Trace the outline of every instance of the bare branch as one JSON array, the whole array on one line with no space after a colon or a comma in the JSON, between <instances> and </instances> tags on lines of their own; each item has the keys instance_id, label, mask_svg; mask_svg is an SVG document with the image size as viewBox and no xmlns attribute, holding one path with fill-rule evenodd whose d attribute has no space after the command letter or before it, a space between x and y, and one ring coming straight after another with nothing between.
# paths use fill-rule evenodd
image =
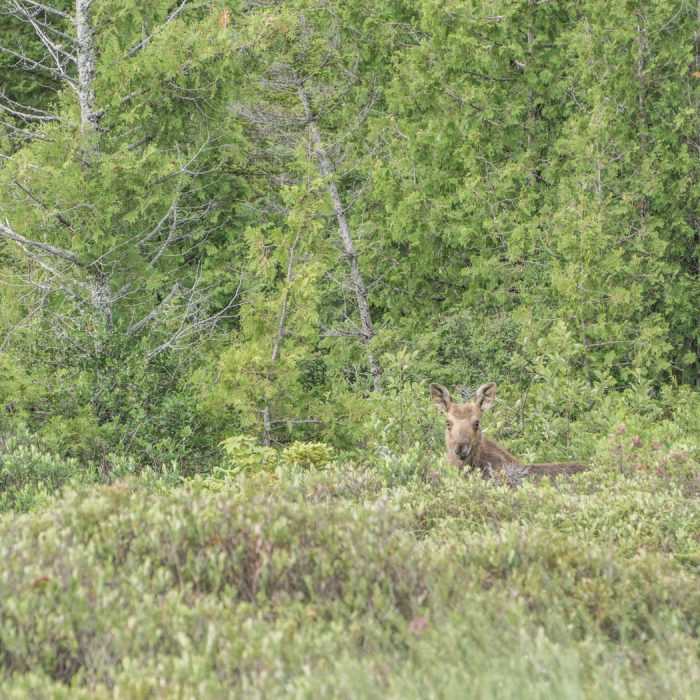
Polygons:
<instances>
[{"instance_id":1,"label":"bare branch","mask_svg":"<svg viewBox=\"0 0 700 700\"><path fill-rule=\"evenodd\" d=\"M308 424L315 425L322 424L322 421L319 419L276 419L270 421L270 425L286 424L287 425L297 425Z\"/></svg>"},{"instance_id":2,"label":"bare branch","mask_svg":"<svg viewBox=\"0 0 700 700\"><path fill-rule=\"evenodd\" d=\"M1 235L23 246L43 251L48 254L65 260L77 266L82 266L80 259L75 253L52 245L47 243L29 239L15 232L10 226L9 221L4 222L0 221L0 235Z\"/></svg>"},{"instance_id":3,"label":"bare branch","mask_svg":"<svg viewBox=\"0 0 700 700\"><path fill-rule=\"evenodd\" d=\"M65 73L65 67L68 62L75 62L75 57L73 53L65 51L63 47L55 42L49 35L48 31L57 34L72 46L76 40L37 18L38 10L31 12L23 5L20 0L14 0L12 4L15 9L15 14L31 25L35 33L53 59L57 70Z\"/></svg>"},{"instance_id":4,"label":"bare branch","mask_svg":"<svg viewBox=\"0 0 700 700\"><path fill-rule=\"evenodd\" d=\"M177 205L180 194L179 190L176 190L173 200L165 215L161 218L153 229L135 244L139 247L143 246L152 239L158 235L169 218L174 215L177 208Z\"/></svg>"},{"instance_id":5,"label":"bare branch","mask_svg":"<svg viewBox=\"0 0 700 700\"><path fill-rule=\"evenodd\" d=\"M176 282L171 290L165 298L141 320L127 328L127 335L133 335L137 333L145 326L157 317L168 305L178 292L185 291L178 281Z\"/></svg>"},{"instance_id":6,"label":"bare branch","mask_svg":"<svg viewBox=\"0 0 700 700\"><path fill-rule=\"evenodd\" d=\"M215 169L203 170L195 170L190 168L204 151L205 152L208 146L213 143L218 139L213 138L208 134L204 142L199 147L195 153L189 158L185 164L181 164L177 170L169 174L162 177L154 182L153 186L159 185L175 177L186 175L194 177L212 173ZM176 149L178 154L178 158L182 161L182 156L179 145L176 143Z\"/></svg>"},{"instance_id":7,"label":"bare branch","mask_svg":"<svg viewBox=\"0 0 700 700\"><path fill-rule=\"evenodd\" d=\"M74 23L74 18L66 13L55 8L35 1L36 0L21 0L22 3L31 6L48 14L58 16L70 22L70 23Z\"/></svg>"},{"instance_id":8,"label":"bare branch","mask_svg":"<svg viewBox=\"0 0 700 700\"><path fill-rule=\"evenodd\" d=\"M18 244L31 260L52 276L43 284L30 277L25 277L24 282L30 286L38 288L48 293L53 291L57 288L71 298L80 302L86 301L70 288L61 280L65 279L65 272L57 270L33 253L28 247L20 243ZM83 286L79 282L77 286ZM75 283L75 280L70 280Z\"/></svg>"},{"instance_id":9,"label":"bare branch","mask_svg":"<svg viewBox=\"0 0 700 700\"><path fill-rule=\"evenodd\" d=\"M30 191L26 188L15 178L12 183L19 188L23 192L44 211L50 211L49 207ZM74 230L71 224L59 211L53 214L60 223L70 230L74 232Z\"/></svg>"},{"instance_id":10,"label":"bare branch","mask_svg":"<svg viewBox=\"0 0 700 700\"><path fill-rule=\"evenodd\" d=\"M291 284L296 257L296 249L301 236L297 234L293 243L289 250L289 259L286 277L286 288L284 294L278 322L277 332L272 352L271 361L273 364L278 360L283 339L285 335L285 326L288 313L288 305L291 292ZM270 405L268 401L265 406L263 412L263 444L268 447L271 443L271 430Z\"/></svg>"},{"instance_id":11,"label":"bare branch","mask_svg":"<svg viewBox=\"0 0 700 700\"><path fill-rule=\"evenodd\" d=\"M141 146L145 145L150 142L154 138L151 136L146 136L128 145L126 149L128 152L135 150Z\"/></svg>"},{"instance_id":12,"label":"bare branch","mask_svg":"<svg viewBox=\"0 0 700 700\"><path fill-rule=\"evenodd\" d=\"M26 105L23 105L9 98L5 93L0 91L0 100L4 100L6 103L0 102L0 109L26 122L56 122L60 121L57 117L43 110Z\"/></svg>"},{"instance_id":13,"label":"bare branch","mask_svg":"<svg viewBox=\"0 0 700 700\"><path fill-rule=\"evenodd\" d=\"M18 53L0 45L0 52L4 53L18 59L24 69L28 71L44 71L53 77L59 80L64 81L74 87L77 85L75 80L68 75L64 70L60 70L36 61L23 54Z\"/></svg>"},{"instance_id":14,"label":"bare branch","mask_svg":"<svg viewBox=\"0 0 700 700\"><path fill-rule=\"evenodd\" d=\"M167 350L181 350L191 346L197 337L205 333L211 333L218 326L219 322L228 317L229 311L235 306L242 287L243 274L240 275L238 286L228 304L218 312L210 316L201 316L206 305L216 288L212 287L199 289L201 276L199 272L191 289L187 290L183 288L180 290L183 296L187 298L187 305L181 317L179 327L171 334L169 338L147 354L146 358L148 363Z\"/></svg>"},{"instance_id":15,"label":"bare branch","mask_svg":"<svg viewBox=\"0 0 700 700\"><path fill-rule=\"evenodd\" d=\"M328 338L350 337L360 339L364 341L368 340L366 332L359 328L355 327L351 328L344 328L328 329L320 333L321 337Z\"/></svg>"},{"instance_id":16,"label":"bare branch","mask_svg":"<svg viewBox=\"0 0 700 700\"><path fill-rule=\"evenodd\" d=\"M19 137L12 136L11 138L16 141L25 141L34 140L34 139L46 142L55 142L55 140L46 136L35 129L30 130L22 128L13 123L2 120L1 124L13 134L19 135ZM8 157L4 153L0 157Z\"/></svg>"},{"instance_id":17,"label":"bare branch","mask_svg":"<svg viewBox=\"0 0 700 700\"><path fill-rule=\"evenodd\" d=\"M14 16L21 21L30 22L32 26L37 25L46 31L48 31L62 38L70 44L75 44L75 37L65 33L46 21L42 21L40 18L42 11L35 8L31 10L23 4L23 0L12 0L12 5L15 7Z\"/></svg>"},{"instance_id":18,"label":"bare branch","mask_svg":"<svg viewBox=\"0 0 700 700\"><path fill-rule=\"evenodd\" d=\"M192 230L178 235L178 231L188 228L190 224L197 223L206 218L209 213L215 206L214 201L210 201L203 206L199 212L190 216L179 217L180 210L176 202L170 211L172 219L167 236L149 262L149 265L154 266L172 244L179 242L198 234L203 235L207 235L211 231L204 231ZM192 209L188 211L197 211Z\"/></svg>"}]
</instances>

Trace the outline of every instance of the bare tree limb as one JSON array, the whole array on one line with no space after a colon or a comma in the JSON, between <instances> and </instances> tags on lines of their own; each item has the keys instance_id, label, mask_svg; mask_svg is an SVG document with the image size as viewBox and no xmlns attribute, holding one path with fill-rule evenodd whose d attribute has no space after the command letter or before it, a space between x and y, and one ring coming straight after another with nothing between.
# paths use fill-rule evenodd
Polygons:
<instances>
[{"instance_id":1,"label":"bare tree limb","mask_svg":"<svg viewBox=\"0 0 700 700\"><path fill-rule=\"evenodd\" d=\"M29 24L46 51L44 59L36 60L23 51L19 52L0 44L0 52L16 58L19 66L30 72L43 71L55 79L70 86L78 96L82 127L91 131L96 129L102 112L95 109L95 93L94 82L96 65L94 28L90 16L90 9L95 0L75 0L75 12L73 16L48 5L30 0L11 0L8 4L8 12L13 16ZM75 38L50 24L47 15L67 21L75 28ZM26 110L22 115L14 114L14 116L33 121L54 121L54 116ZM77 79L67 69L72 63L77 69ZM18 110L10 104L10 109Z\"/></svg>"},{"instance_id":2,"label":"bare tree limb","mask_svg":"<svg viewBox=\"0 0 700 700\"><path fill-rule=\"evenodd\" d=\"M278 360L282 343L285 335L285 328L288 312L288 305L291 292L291 285L296 257L296 249L301 236L297 234L289 250L289 259L286 277L286 285L279 317L276 336L273 346L271 361L274 365ZM263 411L263 444L268 447L271 443L271 430L270 405L267 401Z\"/></svg>"},{"instance_id":3,"label":"bare tree limb","mask_svg":"<svg viewBox=\"0 0 700 700\"><path fill-rule=\"evenodd\" d=\"M143 318L136 323L130 326L127 330L127 335L133 335L139 332L144 327L153 320L164 310L179 291L183 290L183 289L179 282L176 282L166 297Z\"/></svg>"},{"instance_id":4,"label":"bare tree limb","mask_svg":"<svg viewBox=\"0 0 700 700\"><path fill-rule=\"evenodd\" d=\"M44 71L53 77L61 81L65 81L73 87L76 88L76 82L63 71L34 60L26 55L17 52L0 45L0 52L4 53L18 59L25 70L32 71L37 70Z\"/></svg>"},{"instance_id":5,"label":"bare tree limb","mask_svg":"<svg viewBox=\"0 0 700 700\"><path fill-rule=\"evenodd\" d=\"M15 141L25 141L38 140L52 143L56 141L42 134L35 129L24 129L14 124L3 120L1 123L12 135L11 137L8 132L8 137ZM0 154L0 157L5 158L10 158L5 154Z\"/></svg>"},{"instance_id":6,"label":"bare tree limb","mask_svg":"<svg viewBox=\"0 0 700 700\"><path fill-rule=\"evenodd\" d=\"M24 193L43 210L48 212L51 211L49 207L34 194L20 183L16 178L11 182ZM53 214L60 223L71 231L74 232L72 224L59 212Z\"/></svg>"},{"instance_id":7,"label":"bare tree limb","mask_svg":"<svg viewBox=\"0 0 700 700\"><path fill-rule=\"evenodd\" d=\"M39 250L72 263L77 266L82 266L80 259L75 253L46 243L29 239L15 232L10 226L8 220L4 223L0 220L0 235L22 245Z\"/></svg>"},{"instance_id":8,"label":"bare tree limb","mask_svg":"<svg viewBox=\"0 0 700 700\"><path fill-rule=\"evenodd\" d=\"M34 0L21 0L22 4L31 6L48 14L58 16L74 24L75 22L74 18L68 14L54 7L37 2Z\"/></svg>"},{"instance_id":9,"label":"bare tree limb","mask_svg":"<svg viewBox=\"0 0 700 700\"><path fill-rule=\"evenodd\" d=\"M297 425L308 424L315 425L322 424L322 421L318 419L276 419L271 421L270 420L270 425L282 424L291 425Z\"/></svg>"},{"instance_id":10,"label":"bare tree limb","mask_svg":"<svg viewBox=\"0 0 700 700\"><path fill-rule=\"evenodd\" d=\"M210 137L182 153L177 143L176 171L151 185L175 189L169 209L142 231L132 236L120 236L110 250L95 253L95 259L85 261L77 253L42 240L44 233L19 234L8 221L0 220L0 239L18 246L19 274L8 277L3 273L3 283L20 284L36 305L28 317L40 317L51 326L53 338L78 339L86 334L94 345L91 356L100 354L119 302L129 304L132 299L138 308L124 334L134 337L147 331L150 341L145 357L149 362L163 352L191 347L229 317L239 298L243 279L224 308L213 301L219 287L207 284L199 268L191 285L172 278L152 303L129 283L123 284L123 272L132 268L121 264L136 253L146 265L154 266L177 248L177 256L184 261L180 269L189 269L192 260L201 257L196 248L222 224L208 220L217 203L200 196L206 185L196 179L213 171L203 162L214 139ZM96 108L95 78L97 65L94 0L73 0L74 10L69 13L32 0L0 0L0 14L10 14L31 28L41 48L38 57L29 49L12 45L0 46L0 51L11 56L16 68L49 75L77 93L80 110L80 123L86 135L92 136L93 155L98 153L99 122L106 110ZM19 104L0 92L0 113L14 142L43 137L35 132L43 125L60 120L51 113ZM40 210L73 232L69 214L31 191L31 187L15 181L11 193L22 206ZM177 19L192 3L188 0L177 0L177 6L168 14L162 25L127 53L130 57L146 46L164 26ZM72 313L56 313L57 304L48 303L54 293L70 299ZM121 99L122 106L144 91L142 87ZM127 148L131 151L151 139L148 135ZM197 95L182 93L185 99L200 99Z\"/></svg>"},{"instance_id":11,"label":"bare tree limb","mask_svg":"<svg viewBox=\"0 0 700 700\"><path fill-rule=\"evenodd\" d=\"M26 105L22 105L6 96L4 92L0 92L0 109L13 116L25 122L56 122L60 121L57 117L45 111Z\"/></svg>"},{"instance_id":12,"label":"bare tree limb","mask_svg":"<svg viewBox=\"0 0 700 700\"><path fill-rule=\"evenodd\" d=\"M64 281L66 276L62 271L58 271L39 257L32 254L31 250L23 244L19 244L22 249L33 262L51 275L47 284L43 284L34 279L27 277L24 281L33 287L38 288L48 293L57 288L69 297L82 303L86 300L69 287ZM81 286L79 282L76 286Z\"/></svg>"},{"instance_id":13,"label":"bare tree limb","mask_svg":"<svg viewBox=\"0 0 700 700\"><path fill-rule=\"evenodd\" d=\"M15 15L27 22L31 25L35 33L53 59L57 70L62 73L66 73L66 65L71 62L75 63L75 55L71 52L65 51L63 47L54 41L49 34L51 32L57 35L72 46L76 40L57 29L49 24L38 19L39 10L35 10L31 13L25 5L19 0L13 0L12 5L15 9Z\"/></svg>"},{"instance_id":14,"label":"bare tree limb","mask_svg":"<svg viewBox=\"0 0 700 700\"><path fill-rule=\"evenodd\" d=\"M360 339L365 343L367 340L366 332L361 329L356 327L352 328L347 328L339 327L341 328L328 329L321 332L321 337L328 338L333 338L348 337Z\"/></svg>"},{"instance_id":15,"label":"bare tree limb","mask_svg":"<svg viewBox=\"0 0 700 700\"><path fill-rule=\"evenodd\" d=\"M44 30L56 35L71 44L75 44L75 37L64 32L48 22L45 17L45 11L32 6L27 0L5 0L11 3L14 8L12 14L17 18L23 21L28 22L33 26L37 25ZM67 15L65 17L72 23L72 18ZM44 22L41 18L44 11Z\"/></svg>"},{"instance_id":16,"label":"bare tree limb","mask_svg":"<svg viewBox=\"0 0 700 700\"><path fill-rule=\"evenodd\" d=\"M179 291L186 300L186 306L182 314L178 328L161 344L146 354L146 361L150 362L164 352L168 350L181 350L192 345L198 336L207 333L211 333L228 314L235 304L240 295L244 275L241 274L237 288L226 307L214 314L209 316L203 315L206 306L215 288L200 288L201 276L201 271L198 271L197 276L192 286L189 290L182 287Z\"/></svg>"}]
</instances>

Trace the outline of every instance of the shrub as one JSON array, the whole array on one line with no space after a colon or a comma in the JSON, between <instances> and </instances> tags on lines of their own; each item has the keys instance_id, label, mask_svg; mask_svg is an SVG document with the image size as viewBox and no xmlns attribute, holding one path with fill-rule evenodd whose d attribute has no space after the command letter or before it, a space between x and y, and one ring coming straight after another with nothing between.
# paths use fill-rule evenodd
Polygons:
<instances>
[{"instance_id":1,"label":"shrub","mask_svg":"<svg viewBox=\"0 0 700 700\"><path fill-rule=\"evenodd\" d=\"M476 695L542 696L653 697L660 688L672 696L694 696L700 688L698 631L700 624L698 509L672 475L666 485L653 470L621 474L609 465L569 480L511 489L442 468L437 480L410 479L387 490L374 469L345 462L339 469L299 469L267 482L265 470L221 480L216 493L198 483L157 492L135 480L72 488L41 512L5 516L0 523L0 643L0 693L5 697L66 697L64 688L98 697L254 696L403 697L450 696L459 688Z\"/></svg>"},{"instance_id":2,"label":"shrub","mask_svg":"<svg viewBox=\"0 0 700 700\"><path fill-rule=\"evenodd\" d=\"M69 481L88 483L95 482L97 478L96 470L87 468L74 459L57 456L45 451L28 441L28 435L8 439L0 454L0 513L8 511L27 511L47 504L52 494Z\"/></svg>"},{"instance_id":3,"label":"shrub","mask_svg":"<svg viewBox=\"0 0 700 700\"><path fill-rule=\"evenodd\" d=\"M224 439L221 444L228 458L227 474L235 475L246 472L273 469L277 459L277 452L273 448L259 445L254 437L246 435L238 435Z\"/></svg>"},{"instance_id":4,"label":"shrub","mask_svg":"<svg viewBox=\"0 0 700 700\"><path fill-rule=\"evenodd\" d=\"M281 457L283 462L294 467L319 469L328 465L333 460L333 448L323 443L296 441L283 450Z\"/></svg>"}]
</instances>

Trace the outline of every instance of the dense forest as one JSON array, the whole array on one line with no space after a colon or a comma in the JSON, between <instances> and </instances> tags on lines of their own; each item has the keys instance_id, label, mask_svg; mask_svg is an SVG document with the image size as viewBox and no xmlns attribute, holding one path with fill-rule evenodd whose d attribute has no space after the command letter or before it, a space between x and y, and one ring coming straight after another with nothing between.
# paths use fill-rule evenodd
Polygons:
<instances>
[{"instance_id":1,"label":"dense forest","mask_svg":"<svg viewBox=\"0 0 700 700\"><path fill-rule=\"evenodd\" d=\"M700 1L691 0L0 0L0 513L0 680L7 697L103 697L218 697L233 691L268 697L455 697L468 687L475 697L692 697L698 689L700 514ZM436 381L468 401L487 380L498 383L498 400L483 429L526 461L580 460L592 471L572 479L514 490L462 475L443 463L442 425L427 388Z\"/></svg>"}]
</instances>

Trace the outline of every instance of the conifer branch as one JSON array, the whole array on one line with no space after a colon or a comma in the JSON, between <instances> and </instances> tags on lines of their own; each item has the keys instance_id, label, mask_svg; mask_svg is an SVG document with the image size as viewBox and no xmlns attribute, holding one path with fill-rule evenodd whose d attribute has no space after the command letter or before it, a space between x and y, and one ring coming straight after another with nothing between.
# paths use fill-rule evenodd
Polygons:
<instances>
[{"instance_id":1,"label":"conifer branch","mask_svg":"<svg viewBox=\"0 0 700 700\"><path fill-rule=\"evenodd\" d=\"M156 31L150 34L129 49L125 54L125 58L130 58L146 47L153 39L156 33L176 19L184 10L190 0L182 0L181 4L176 9L169 13L163 22Z\"/></svg>"}]
</instances>

